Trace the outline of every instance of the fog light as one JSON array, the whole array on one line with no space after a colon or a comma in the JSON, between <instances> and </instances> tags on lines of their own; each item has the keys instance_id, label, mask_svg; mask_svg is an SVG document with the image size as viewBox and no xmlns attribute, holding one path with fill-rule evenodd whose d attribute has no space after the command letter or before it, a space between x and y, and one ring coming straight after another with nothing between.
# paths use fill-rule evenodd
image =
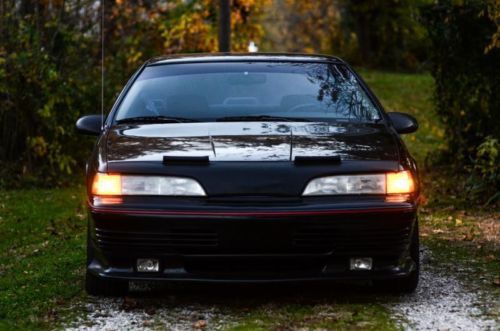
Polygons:
<instances>
[{"instance_id":1,"label":"fog light","mask_svg":"<svg viewBox=\"0 0 500 331\"><path fill-rule=\"evenodd\" d=\"M350 261L350 270L371 270L372 268L372 258L368 257L364 257L360 258L351 258Z\"/></svg>"},{"instance_id":2,"label":"fog light","mask_svg":"<svg viewBox=\"0 0 500 331\"><path fill-rule=\"evenodd\" d=\"M159 261L156 259L137 259L137 271L142 272L158 272L159 270Z\"/></svg>"}]
</instances>

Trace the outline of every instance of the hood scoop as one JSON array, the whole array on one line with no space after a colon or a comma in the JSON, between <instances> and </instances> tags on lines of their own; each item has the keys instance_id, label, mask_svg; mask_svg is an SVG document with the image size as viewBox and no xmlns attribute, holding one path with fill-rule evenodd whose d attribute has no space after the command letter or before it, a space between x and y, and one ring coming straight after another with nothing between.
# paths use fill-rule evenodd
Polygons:
<instances>
[{"instance_id":1,"label":"hood scoop","mask_svg":"<svg viewBox=\"0 0 500 331\"><path fill-rule=\"evenodd\" d=\"M298 165L307 165L326 164L340 164L341 162L341 157L337 155L333 155L335 156L296 156L294 160L294 163Z\"/></svg>"},{"instance_id":2,"label":"hood scoop","mask_svg":"<svg viewBox=\"0 0 500 331\"><path fill-rule=\"evenodd\" d=\"M169 165L208 165L210 160L208 155L206 156L163 156L163 164L168 166Z\"/></svg>"}]
</instances>

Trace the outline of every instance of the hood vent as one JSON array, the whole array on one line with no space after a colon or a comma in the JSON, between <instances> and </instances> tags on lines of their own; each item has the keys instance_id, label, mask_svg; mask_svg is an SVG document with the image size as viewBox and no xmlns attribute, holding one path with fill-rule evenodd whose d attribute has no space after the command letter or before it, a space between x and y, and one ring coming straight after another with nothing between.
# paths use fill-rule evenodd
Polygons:
<instances>
[{"instance_id":1,"label":"hood vent","mask_svg":"<svg viewBox=\"0 0 500 331\"><path fill-rule=\"evenodd\" d=\"M166 165L180 165L178 164L187 165L208 165L209 163L209 156L163 156L163 164Z\"/></svg>"},{"instance_id":2,"label":"hood vent","mask_svg":"<svg viewBox=\"0 0 500 331\"><path fill-rule=\"evenodd\" d=\"M321 164L340 164L341 162L341 158L338 154L333 156L296 156L294 160L294 163L298 165L307 165L312 164L310 165Z\"/></svg>"}]
</instances>

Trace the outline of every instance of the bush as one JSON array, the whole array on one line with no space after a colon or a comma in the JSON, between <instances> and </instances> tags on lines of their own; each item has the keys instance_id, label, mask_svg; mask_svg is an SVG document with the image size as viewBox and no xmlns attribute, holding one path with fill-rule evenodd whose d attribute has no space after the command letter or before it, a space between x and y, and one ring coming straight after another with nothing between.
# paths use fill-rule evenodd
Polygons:
<instances>
[{"instance_id":1,"label":"bush","mask_svg":"<svg viewBox=\"0 0 500 331\"><path fill-rule=\"evenodd\" d=\"M86 36L71 23L79 15L66 9L64 17L58 15L40 3L37 5L24 2L25 6L18 7L10 0L5 8L13 8L0 14L0 25L7 28L2 35L3 39L0 45L0 141L0 172L2 177L0 185L11 186L21 181L31 184L37 181L41 184L58 182L72 172L78 161L82 161L81 151L91 147L91 141L80 140L74 133L74 124L79 115L92 111L99 91L96 61L91 59L99 54L89 48L95 43L93 39ZM87 54L86 58L81 60L82 54Z\"/></svg>"},{"instance_id":2,"label":"bush","mask_svg":"<svg viewBox=\"0 0 500 331\"><path fill-rule=\"evenodd\" d=\"M101 10L96 1L86 0L47 1L29 0L1 0L0 21L0 187L25 186L61 185L71 181L70 175L82 168L92 146L92 138L83 138L75 134L74 125L77 118L85 114L99 113L101 108L100 100L101 38L100 30ZM217 49L217 9L214 1L208 0L185 1L181 0L153 1L112 1L106 4L104 13L105 69L104 110L110 109L116 96L132 73L146 60L152 57L170 53L187 52L209 52ZM255 19L262 13L268 0L234 0L232 9L233 25L232 43L234 50L242 51L251 39L257 42L263 33Z\"/></svg>"},{"instance_id":3,"label":"bush","mask_svg":"<svg viewBox=\"0 0 500 331\"><path fill-rule=\"evenodd\" d=\"M489 193L494 193L495 187L491 187L491 183L498 183L498 172L487 169L484 159L498 158L491 147L498 144L500 116L500 99L498 95L500 87L500 47L492 46L498 23L498 8L493 0L487 1L472 0L466 1L455 1L447 0L438 2L424 11L424 17L432 44L431 57L433 63L432 70L436 85L435 101L438 115L445 125L448 150L445 159L460 169L468 169L481 184L475 186L476 190L480 187Z\"/></svg>"},{"instance_id":4,"label":"bush","mask_svg":"<svg viewBox=\"0 0 500 331\"><path fill-rule=\"evenodd\" d=\"M486 192L489 198L486 201L486 205L495 201L500 197L500 166L500 145L499 140L488 135L483 143L479 145L474 163L470 170L471 174L468 180L469 193L477 198Z\"/></svg>"}]
</instances>

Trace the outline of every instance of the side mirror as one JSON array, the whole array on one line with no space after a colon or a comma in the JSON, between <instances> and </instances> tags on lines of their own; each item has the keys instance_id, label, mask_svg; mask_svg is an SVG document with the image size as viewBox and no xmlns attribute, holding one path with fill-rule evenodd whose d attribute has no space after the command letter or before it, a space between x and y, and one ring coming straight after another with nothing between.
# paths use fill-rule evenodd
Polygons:
<instances>
[{"instance_id":1,"label":"side mirror","mask_svg":"<svg viewBox=\"0 0 500 331\"><path fill-rule=\"evenodd\" d=\"M388 115L391 120L393 125L395 129L399 134L404 134L416 132L419 126L417 120L412 116L408 114L397 112L389 112Z\"/></svg>"},{"instance_id":2,"label":"side mirror","mask_svg":"<svg viewBox=\"0 0 500 331\"><path fill-rule=\"evenodd\" d=\"M81 117L77 120L76 125L76 129L78 133L90 135L99 135L101 132L101 126L104 119L103 116L99 115L89 115Z\"/></svg>"}]
</instances>

